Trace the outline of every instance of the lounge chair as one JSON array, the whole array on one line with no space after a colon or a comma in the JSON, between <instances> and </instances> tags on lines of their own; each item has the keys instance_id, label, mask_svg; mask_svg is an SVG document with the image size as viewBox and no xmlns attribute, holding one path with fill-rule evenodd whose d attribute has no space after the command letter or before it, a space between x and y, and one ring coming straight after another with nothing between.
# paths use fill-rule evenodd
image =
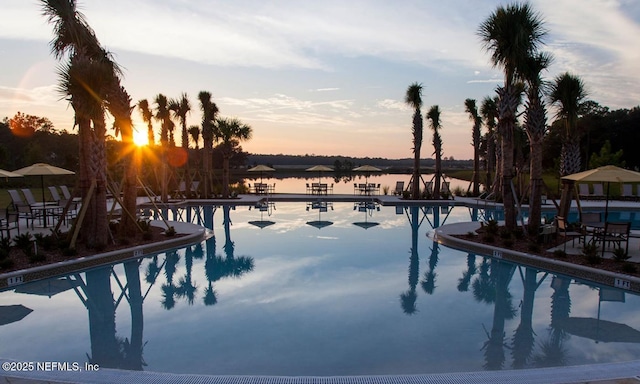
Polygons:
<instances>
[{"instance_id":1,"label":"lounge chair","mask_svg":"<svg viewBox=\"0 0 640 384\"><path fill-rule=\"evenodd\" d=\"M41 210L43 214L43 217L45 228L47 223L46 221L47 217L55 218L60 217L65 207L59 205L57 202L36 202L35 198L30 189L21 189L23 194L27 203L28 203L32 210Z\"/></svg>"},{"instance_id":2,"label":"lounge chair","mask_svg":"<svg viewBox=\"0 0 640 384\"><path fill-rule=\"evenodd\" d=\"M79 197L72 197L72 196L67 186L66 185L62 185L61 184L60 189L62 192L65 200L71 200L75 203L79 203L83 200Z\"/></svg>"},{"instance_id":3,"label":"lounge chair","mask_svg":"<svg viewBox=\"0 0 640 384\"><path fill-rule=\"evenodd\" d=\"M67 209L66 218L70 219L74 218L77 214L77 209L78 203L68 199L64 199L60 196L56 187L54 186L49 186L48 188L50 192L52 198L54 202L55 202L60 206Z\"/></svg>"},{"instance_id":4,"label":"lounge chair","mask_svg":"<svg viewBox=\"0 0 640 384\"><path fill-rule=\"evenodd\" d=\"M448 199L452 197L452 194L450 190L450 182L444 181L442 183L440 192L441 196L445 196Z\"/></svg>"},{"instance_id":5,"label":"lounge chair","mask_svg":"<svg viewBox=\"0 0 640 384\"><path fill-rule=\"evenodd\" d=\"M33 230L34 224L34 220L40 219L43 212L41 209L32 208L29 204L25 203L17 190L7 190L12 200L12 205L13 211L17 213L19 219L23 217L26 221L28 227L29 225L29 220L31 220L31 227Z\"/></svg>"},{"instance_id":6,"label":"lounge chair","mask_svg":"<svg viewBox=\"0 0 640 384\"><path fill-rule=\"evenodd\" d=\"M622 188L621 198L625 200L632 200L636 197L633 193L633 185L631 184L624 184L623 183Z\"/></svg>"},{"instance_id":7,"label":"lounge chair","mask_svg":"<svg viewBox=\"0 0 640 384\"><path fill-rule=\"evenodd\" d=\"M427 197L431 198L432 196L433 198L433 182L431 181L425 183L425 190Z\"/></svg>"},{"instance_id":8,"label":"lounge chair","mask_svg":"<svg viewBox=\"0 0 640 384\"><path fill-rule=\"evenodd\" d=\"M580 199L586 199L584 200L591 198L592 196L589 190L589 185L580 183L579 185L578 183L578 194Z\"/></svg>"},{"instance_id":9,"label":"lounge chair","mask_svg":"<svg viewBox=\"0 0 640 384\"><path fill-rule=\"evenodd\" d=\"M604 199L605 197L603 190L603 185L600 183L596 183L598 184L593 184L593 192L594 190L592 197L596 199Z\"/></svg>"},{"instance_id":10,"label":"lounge chair","mask_svg":"<svg viewBox=\"0 0 640 384\"><path fill-rule=\"evenodd\" d=\"M393 195L402 195L404 187L404 181L397 181L396 184L395 188L393 191Z\"/></svg>"}]
</instances>

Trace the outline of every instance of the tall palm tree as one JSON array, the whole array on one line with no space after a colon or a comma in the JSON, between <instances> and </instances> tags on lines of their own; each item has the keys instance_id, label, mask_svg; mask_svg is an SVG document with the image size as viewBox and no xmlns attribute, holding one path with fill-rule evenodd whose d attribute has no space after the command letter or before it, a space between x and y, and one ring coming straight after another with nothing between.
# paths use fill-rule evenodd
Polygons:
<instances>
[{"instance_id":1,"label":"tall palm tree","mask_svg":"<svg viewBox=\"0 0 640 384\"><path fill-rule=\"evenodd\" d=\"M489 193L496 193L492 180L492 176L496 169L497 156L496 149L496 132L498 112L497 105L497 97L493 98L487 96L483 100L480 110L480 113L484 120L487 131L486 135L487 155L486 183L486 187Z\"/></svg>"},{"instance_id":2,"label":"tall palm tree","mask_svg":"<svg viewBox=\"0 0 640 384\"><path fill-rule=\"evenodd\" d=\"M542 173L542 142L547 130L546 121L546 109L541 96L543 81L540 73L549 66L551 62L551 56L544 53L540 53L535 56L529 58L523 74L527 84L527 106L525 118L525 129L529 140L530 152L530 180L529 217L528 230L531 236L538 235L541 219Z\"/></svg>"},{"instance_id":3,"label":"tall palm tree","mask_svg":"<svg viewBox=\"0 0 640 384\"><path fill-rule=\"evenodd\" d=\"M525 60L536 53L539 45L546 33L542 19L538 14L534 12L529 3L515 3L506 7L500 6L480 25L478 33L483 41L485 49L491 53L491 61L494 66L502 68L504 72L504 85L498 88L499 104L498 130L502 138L502 192L505 215L505 226L510 230L515 230L516 226L515 198L511 191L511 185L514 174L513 163L513 135L519 98L515 83L520 78L520 71Z\"/></svg>"},{"instance_id":4,"label":"tall palm tree","mask_svg":"<svg viewBox=\"0 0 640 384\"><path fill-rule=\"evenodd\" d=\"M252 135L252 129L249 125L242 123L238 118L218 118L216 121L217 128L215 134L216 139L219 143L218 147L221 149L223 160L223 197L228 198L229 196L229 188L230 176L229 174L230 160L237 151L241 140L244 141L251 139Z\"/></svg>"},{"instance_id":5,"label":"tall palm tree","mask_svg":"<svg viewBox=\"0 0 640 384\"><path fill-rule=\"evenodd\" d=\"M160 194L162 202L167 202L168 196L168 176L167 153L170 141L169 136L170 127L172 123L170 117L170 112L168 108L168 99L162 94L158 94L155 98L156 109L155 118L157 120L161 123L160 140L161 148L160 147L161 157L161 177Z\"/></svg>"},{"instance_id":6,"label":"tall palm tree","mask_svg":"<svg viewBox=\"0 0 640 384\"><path fill-rule=\"evenodd\" d=\"M139 101L137 105L140 111L143 121L147 124L148 132L147 130L148 146L155 146L155 141L152 121L153 113L146 98Z\"/></svg>"},{"instance_id":7,"label":"tall palm tree","mask_svg":"<svg viewBox=\"0 0 640 384\"><path fill-rule=\"evenodd\" d=\"M557 109L556 118L562 120L565 128L564 137L561 153L561 159L560 170L561 176L579 172L581 168L580 143L580 135L577 124L580 104L586 98L587 94L584 84L581 78L567 72L556 77L551 85L549 100Z\"/></svg>"},{"instance_id":8,"label":"tall palm tree","mask_svg":"<svg viewBox=\"0 0 640 384\"><path fill-rule=\"evenodd\" d=\"M412 125L413 145L414 161L413 168L411 198L414 199L418 199L420 194L420 182L421 178L420 173L420 155L423 137L423 123L421 111L422 101L422 85L416 82L411 84L406 91L405 102L414 109L414 112Z\"/></svg>"},{"instance_id":9,"label":"tall palm tree","mask_svg":"<svg viewBox=\"0 0 640 384\"><path fill-rule=\"evenodd\" d=\"M124 158L125 170L125 175L123 185L123 205L124 213L121 220L119 229L120 235L125 237L135 233L136 224L134 219L137 205L137 184L136 177L138 169L138 163L136 157L137 150L133 138L133 126L131 113L134 108L131 104L132 99L127 92L122 86L111 87L111 91L108 97L109 105L109 109L114 117L114 128L116 131L116 136L119 133L124 144L124 153L120 154Z\"/></svg>"},{"instance_id":10,"label":"tall palm tree","mask_svg":"<svg viewBox=\"0 0 640 384\"><path fill-rule=\"evenodd\" d=\"M186 93L182 93L180 99L173 99L169 101L168 108L173 114L174 118L178 119L181 127L181 146L187 156L187 160L184 164L185 184L185 192L187 196L191 196L191 181L188 157L188 146L189 138L187 130L187 125L186 121L187 115L191 110L190 102Z\"/></svg>"},{"instance_id":11,"label":"tall palm tree","mask_svg":"<svg viewBox=\"0 0 640 384\"><path fill-rule=\"evenodd\" d=\"M212 184L212 152L214 136L215 120L218 113L217 105L211 100L212 94L207 91L201 91L198 96L202 113L202 127L201 132L203 140L203 144L204 192L204 197L209 197L211 192Z\"/></svg>"},{"instance_id":12,"label":"tall palm tree","mask_svg":"<svg viewBox=\"0 0 640 384\"><path fill-rule=\"evenodd\" d=\"M433 131L433 142L435 159L434 192L434 199L440 199L440 184L442 176L442 157L443 153L442 146L442 139L439 132L442 127L440 119L441 112L438 106L436 105L431 107L426 116L430 123L430 127Z\"/></svg>"},{"instance_id":13,"label":"tall palm tree","mask_svg":"<svg viewBox=\"0 0 640 384\"><path fill-rule=\"evenodd\" d=\"M106 204L106 151L105 146L106 126L104 120L105 105L103 101L108 94L108 88L119 82L118 76L121 72L117 64L112 60L111 56L100 44L94 32L90 27L83 14L77 11L75 0L41 0L43 14L54 27L54 37L51 42L52 52L56 58L61 59L68 54L69 62L62 66L59 72L61 93L67 96L77 114L80 113L80 120L76 119L79 129L80 149L79 153L80 163L78 175L81 194L87 197L91 185L95 182L95 188L83 222L80 227L80 234L89 246L103 246L107 243L108 235Z\"/></svg>"},{"instance_id":14,"label":"tall palm tree","mask_svg":"<svg viewBox=\"0 0 640 384\"><path fill-rule=\"evenodd\" d=\"M475 99L465 99L465 110L469 115L469 119L473 122L472 135L472 145L474 149L473 178L472 176L473 189L472 194L477 197L480 193L479 189L480 183L480 153L481 131L482 119L478 113Z\"/></svg>"},{"instance_id":15,"label":"tall palm tree","mask_svg":"<svg viewBox=\"0 0 640 384\"><path fill-rule=\"evenodd\" d=\"M182 93L180 99L173 99L169 101L168 108L172 113L173 111L174 118L178 119L181 127L181 146L186 150L188 147L188 137L187 126L186 121L187 115L191 110L190 102L186 93Z\"/></svg>"}]
</instances>

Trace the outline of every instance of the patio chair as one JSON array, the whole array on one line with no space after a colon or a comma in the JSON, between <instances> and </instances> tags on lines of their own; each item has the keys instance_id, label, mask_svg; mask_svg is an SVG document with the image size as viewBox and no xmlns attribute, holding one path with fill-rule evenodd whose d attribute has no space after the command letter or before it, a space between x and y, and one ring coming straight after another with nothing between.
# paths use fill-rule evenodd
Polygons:
<instances>
[{"instance_id":1,"label":"patio chair","mask_svg":"<svg viewBox=\"0 0 640 384\"><path fill-rule=\"evenodd\" d=\"M579 185L578 183L578 194L580 199L586 199L584 200L591 198L592 196L589 190L589 185L580 183Z\"/></svg>"},{"instance_id":2,"label":"patio chair","mask_svg":"<svg viewBox=\"0 0 640 384\"><path fill-rule=\"evenodd\" d=\"M600 183L598 183L593 185L593 191L592 197L596 199L604 199L605 197L603 190L603 185Z\"/></svg>"},{"instance_id":3,"label":"patio chair","mask_svg":"<svg viewBox=\"0 0 640 384\"><path fill-rule=\"evenodd\" d=\"M575 246L575 239L584 236L581 232L574 231L569 229L568 224L565 218L557 215L556 220L557 225L556 226L557 230L556 234L564 238L564 250L566 254L566 244L570 239L572 242L572 246Z\"/></svg>"},{"instance_id":4,"label":"patio chair","mask_svg":"<svg viewBox=\"0 0 640 384\"><path fill-rule=\"evenodd\" d=\"M433 195L433 182L431 181L425 183L425 190L426 194L428 197L432 197Z\"/></svg>"},{"instance_id":5,"label":"patio chair","mask_svg":"<svg viewBox=\"0 0 640 384\"><path fill-rule=\"evenodd\" d=\"M71 200L75 203L79 203L83 200L82 199L81 197L72 197L72 196L67 186L66 185L62 185L61 184L60 189L62 192L65 200Z\"/></svg>"},{"instance_id":6,"label":"patio chair","mask_svg":"<svg viewBox=\"0 0 640 384\"><path fill-rule=\"evenodd\" d=\"M617 248L621 248L624 241L625 245L625 253L628 254L628 246L630 231L630 222L612 222L610 223L606 223L603 231L599 233L596 233L596 242L604 242L606 247L607 243L612 244L610 243L617 244Z\"/></svg>"},{"instance_id":7,"label":"patio chair","mask_svg":"<svg viewBox=\"0 0 640 384\"><path fill-rule=\"evenodd\" d=\"M64 207L59 205L57 202L37 202L31 190L27 188L21 190L28 204L32 210L41 210L43 215L40 217L44 220L48 216L53 218L60 217L63 211ZM46 227L47 222L44 222Z\"/></svg>"},{"instance_id":8,"label":"patio chair","mask_svg":"<svg viewBox=\"0 0 640 384\"><path fill-rule=\"evenodd\" d=\"M13 211L17 213L19 219L23 217L26 221L27 226L29 226L29 220L31 220L31 227L33 230L34 224L34 220L39 219L42 213L42 210L33 209L29 204L25 203L17 190L7 190L12 200L12 205Z\"/></svg>"},{"instance_id":9,"label":"patio chair","mask_svg":"<svg viewBox=\"0 0 640 384\"><path fill-rule=\"evenodd\" d=\"M404 181L397 181L396 184L395 188L393 191L393 195L402 195L404 187Z\"/></svg>"},{"instance_id":10,"label":"patio chair","mask_svg":"<svg viewBox=\"0 0 640 384\"><path fill-rule=\"evenodd\" d=\"M585 212L581 214L580 224L581 226L581 232L583 233L582 240L583 244L586 244L586 236L589 234L593 235L597 230L597 228L602 228L602 223L601 214L598 212Z\"/></svg>"},{"instance_id":11,"label":"patio chair","mask_svg":"<svg viewBox=\"0 0 640 384\"><path fill-rule=\"evenodd\" d=\"M450 182L444 181L443 180L441 187L441 189L440 194L448 199L453 196L450 190Z\"/></svg>"},{"instance_id":12,"label":"patio chair","mask_svg":"<svg viewBox=\"0 0 640 384\"><path fill-rule=\"evenodd\" d=\"M20 232L19 227L19 217L18 212L2 209L0 212L0 237L5 238L4 234L6 231L6 238L11 239L11 230L16 229L19 236Z\"/></svg>"}]
</instances>

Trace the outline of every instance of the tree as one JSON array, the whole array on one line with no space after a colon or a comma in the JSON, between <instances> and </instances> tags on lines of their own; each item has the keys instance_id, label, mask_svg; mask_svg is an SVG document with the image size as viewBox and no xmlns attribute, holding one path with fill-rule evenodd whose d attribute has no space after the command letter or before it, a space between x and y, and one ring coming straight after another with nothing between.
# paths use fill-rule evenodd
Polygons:
<instances>
[{"instance_id":1,"label":"tree","mask_svg":"<svg viewBox=\"0 0 640 384\"><path fill-rule=\"evenodd\" d=\"M515 197L510 190L514 174L513 163L513 136L519 97L516 82L520 77L520 71L527 58L533 56L546 33L541 17L534 11L528 3L515 3L506 7L500 6L480 25L478 33L483 41L485 50L491 53L491 61L493 66L502 68L504 75L504 85L497 89L499 100L498 130L502 140L502 192L505 215L505 227L510 230L515 230L516 225Z\"/></svg>"},{"instance_id":2,"label":"tree","mask_svg":"<svg viewBox=\"0 0 640 384\"><path fill-rule=\"evenodd\" d=\"M119 81L120 69L112 59L110 54L102 48L95 34L81 13L77 11L75 0L41 0L43 14L54 27L54 37L51 43L53 55L59 59L68 53L69 61L59 69L60 84L59 91L67 97L76 113L76 121L79 131L79 167L78 178L82 195L92 199L85 203L87 207L85 219L80 228L80 233L89 247L101 247L107 243L108 231L106 208L106 155L105 144L106 128L104 118L105 103L109 88ZM91 185L95 185L93 196L88 196Z\"/></svg>"},{"instance_id":3,"label":"tree","mask_svg":"<svg viewBox=\"0 0 640 384\"><path fill-rule=\"evenodd\" d=\"M530 235L535 236L538 234L541 220L542 172L542 158L543 140L547 130L546 121L546 109L541 96L541 89L543 82L541 76L541 72L549 66L551 61L551 55L540 53L535 56L529 58L523 70L523 76L528 84L527 95L527 106L525 118L525 129L529 140L530 152L530 178L529 219L528 230Z\"/></svg>"},{"instance_id":4,"label":"tree","mask_svg":"<svg viewBox=\"0 0 640 384\"><path fill-rule=\"evenodd\" d=\"M406 91L405 102L414 109L413 121L412 125L413 145L414 161L413 168L411 198L414 199L419 199L420 192L419 190L421 177L420 174L420 155L423 136L423 123L421 111L422 101L422 85L416 82L410 85Z\"/></svg>"},{"instance_id":5,"label":"tree","mask_svg":"<svg viewBox=\"0 0 640 384\"><path fill-rule=\"evenodd\" d=\"M186 118L191 109L187 94L183 93L180 99L173 99L169 102L168 107L171 112L173 112L174 118L178 119L181 127L181 146L188 160L184 162L185 171L185 192L187 196L191 196L191 181L188 157L188 137Z\"/></svg>"},{"instance_id":6,"label":"tree","mask_svg":"<svg viewBox=\"0 0 640 384\"><path fill-rule=\"evenodd\" d=\"M580 133L578 130L578 120L581 102L586 98L587 94L583 82L580 77L571 74L567 72L557 76L551 86L549 98L551 102L557 109L556 118L563 121L564 125L564 139L561 151L560 175L564 176L581 171L580 141Z\"/></svg>"},{"instance_id":7,"label":"tree","mask_svg":"<svg viewBox=\"0 0 640 384\"><path fill-rule=\"evenodd\" d=\"M53 127L53 123L47 118L30 115L17 112L15 116L9 120L9 126L13 135L20 137L32 137L36 131L50 131Z\"/></svg>"},{"instance_id":8,"label":"tree","mask_svg":"<svg viewBox=\"0 0 640 384\"><path fill-rule=\"evenodd\" d=\"M152 110L151 110L147 99L142 99L137 104L144 122L147 123L147 131L148 145L151 147L155 145L153 126L152 122L153 114Z\"/></svg>"},{"instance_id":9,"label":"tree","mask_svg":"<svg viewBox=\"0 0 640 384\"><path fill-rule=\"evenodd\" d=\"M158 94L155 98L156 109L155 118L157 120L161 123L160 140L161 148L160 147L161 155L161 179L160 194L162 202L167 202L168 196L168 176L167 153L170 145L169 134L172 123L170 117L170 112L168 108L168 99L162 94Z\"/></svg>"},{"instance_id":10,"label":"tree","mask_svg":"<svg viewBox=\"0 0 640 384\"><path fill-rule=\"evenodd\" d=\"M440 194L440 183L442 175L442 140L439 132L441 125L440 117L441 113L438 106L435 105L431 107L426 116L430 123L430 127L433 131L433 141L435 160L435 167L434 198L439 200Z\"/></svg>"},{"instance_id":11,"label":"tree","mask_svg":"<svg viewBox=\"0 0 640 384\"><path fill-rule=\"evenodd\" d=\"M612 152L612 147L610 141L606 140L604 144L599 153L593 153L590 158L589 163L589 168L591 169L596 168L607 165L613 165L621 167L625 167L625 162L622 158L624 153L625 152L621 149L616 152Z\"/></svg>"},{"instance_id":12,"label":"tree","mask_svg":"<svg viewBox=\"0 0 640 384\"><path fill-rule=\"evenodd\" d=\"M193 141L194 147L197 151L199 146L200 132L200 127L196 125L193 125L188 128L189 137L190 136L191 138L192 143Z\"/></svg>"},{"instance_id":13,"label":"tree","mask_svg":"<svg viewBox=\"0 0 640 384\"><path fill-rule=\"evenodd\" d=\"M479 190L480 180L479 176L480 170L480 153L481 131L482 119L478 113L475 99L465 99L465 110L469 115L469 119L473 122L472 135L472 145L474 149L474 158L472 184L473 182L473 190L472 192L474 196L478 196L480 194Z\"/></svg>"},{"instance_id":14,"label":"tree","mask_svg":"<svg viewBox=\"0 0 640 384\"><path fill-rule=\"evenodd\" d=\"M497 97L493 98L486 96L481 105L480 113L485 121L485 126L487 127L487 131L485 138L487 149L486 189L491 193L496 193L492 180L492 175L496 170L497 153L496 152L496 132L498 112L497 105Z\"/></svg>"},{"instance_id":15,"label":"tree","mask_svg":"<svg viewBox=\"0 0 640 384\"><path fill-rule=\"evenodd\" d=\"M217 128L215 134L216 139L219 143L218 146L221 150L223 158L223 198L229 198L229 184L230 180L229 169L229 162L234 153L238 151L240 141L245 141L251 139L252 133L252 129L249 125L242 123L239 119L233 118L218 118L216 121Z\"/></svg>"},{"instance_id":16,"label":"tree","mask_svg":"<svg viewBox=\"0 0 640 384\"><path fill-rule=\"evenodd\" d=\"M215 120L218 113L218 109L215 103L211 101L211 93L207 91L201 91L198 96L202 113L202 127L201 132L203 140L203 158L204 178L203 182L204 188L204 196L209 197L211 192L212 184L212 159L211 161L214 135Z\"/></svg>"}]
</instances>

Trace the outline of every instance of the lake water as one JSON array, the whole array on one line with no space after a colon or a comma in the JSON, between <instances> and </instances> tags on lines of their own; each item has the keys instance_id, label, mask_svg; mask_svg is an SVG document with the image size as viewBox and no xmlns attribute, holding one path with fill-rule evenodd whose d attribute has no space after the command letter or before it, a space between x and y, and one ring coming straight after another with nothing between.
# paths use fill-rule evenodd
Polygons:
<instances>
[{"instance_id":1,"label":"lake water","mask_svg":"<svg viewBox=\"0 0 640 384\"><path fill-rule=\"evenodd\" d=\"M182 216L211 227L213 236L206 241L169 252L0 292L0 306L21 305L33 310L21 320L0 326L0 357L24 361L92 362L107 367L179 373L219 374L318 375L407 374L511 369L624 361L640 359L640 297L623 291L590 285L582 281L443 247L427 236L435 225L472 220L473 212L462 206L443 211L426 207L384 207L369 203L277 203L262 210L252 206L194 207Z\"/></svg>"}]
</instances>

